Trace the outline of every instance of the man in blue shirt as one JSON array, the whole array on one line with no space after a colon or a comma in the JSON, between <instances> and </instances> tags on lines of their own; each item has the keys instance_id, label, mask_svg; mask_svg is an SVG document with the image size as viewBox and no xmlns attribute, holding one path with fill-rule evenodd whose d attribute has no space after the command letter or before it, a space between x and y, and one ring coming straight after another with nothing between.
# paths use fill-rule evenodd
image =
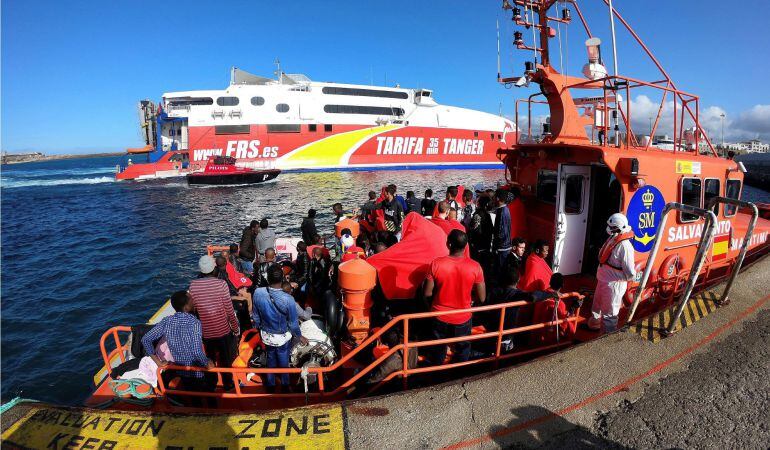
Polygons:
<instances>
[{"instance_id":1,"label":"man in blue shirt","mask_svg":"<svg viewBox=\"0 0 770 450\"><path fill-rule=\"evenodd\" d=\"M297 338L302 345L307 345L308 341L301 333L298 320L296 304L294 298L282 289L282 284L284 277L282 268L276 265L270 268L267 273L268 287L255 289L253 300L253 311L252 316L255 328L259 329L262 340L266 346L267 368L289 368L289 357L293 338ZM269 391L275 391L275 374L267 374L265 385ZM288 389L290 384L289 374L280 374L282 389Z\"/></svg>"},{"instance_id":2,"label":"man in blue shirt","mask_svg":"<svg viewBox=\"0 0 770 450\"><path fill-rule=\"evenodd\" d=\"M151 357L161 368L169 363L161 360L155 353L155 343L162 338L165 338L176 365L214 368L214 364L207 357L203 349L201 322L192 314L193 304L187 291L177 291L171 297L171 304L176 312L172 315L164 318L144 335L142 342L146 355ZM166 384L177 375L181 377L182 384L179 389L202 391L213 391L216 383L216 374L197 371L163 371L164 384Z\"/></svg>"},{"instance_id":3,"label":"man in blue shirt","mask_svg":"<svg viewBox=\"0 0 770 450\"><path fill-rule=\"evenodd\" d=\"M508 191L499 188L495 193L496 214L494 224L494 232L492 245L494 254L494 267L495 279L492 281L498 282L506 266L507 260L512 248L511 225L511 219L510 212L508 208Z\"/></svg>"}]
</instances>

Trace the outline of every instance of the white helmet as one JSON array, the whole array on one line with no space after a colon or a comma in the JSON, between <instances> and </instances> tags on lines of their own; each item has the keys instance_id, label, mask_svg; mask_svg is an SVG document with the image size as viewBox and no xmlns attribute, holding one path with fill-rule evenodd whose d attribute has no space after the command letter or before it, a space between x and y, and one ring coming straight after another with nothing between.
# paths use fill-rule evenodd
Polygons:
<instances>
[{"instance_id":1,"label":"white helmet","mask_svg":"<svg viewBox=\"0 0 770 450\"><path fill-rule=\"evenodd\" d=\"M608 226L607 226L606 230L608 234L623 233L631 231L631 227L629 226L627 217L621 213L615 213L610 216L607 222Z\"/></svg>"}]
</instances>

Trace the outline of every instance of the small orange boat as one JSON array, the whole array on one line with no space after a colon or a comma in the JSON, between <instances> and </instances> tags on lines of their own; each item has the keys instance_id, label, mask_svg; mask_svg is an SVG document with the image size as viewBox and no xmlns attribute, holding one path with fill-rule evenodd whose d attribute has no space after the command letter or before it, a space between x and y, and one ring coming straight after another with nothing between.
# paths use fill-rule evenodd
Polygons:
<instances>
[{"instance_id":1,"label":"small orange boat","mask_svg":"<svg viewBox=\"0 0 770 450\"><path fill-rule=\"evenodd\" d=\"M676 331L682 312L694 293L726 280L726 286L715 307L729 302L729 291L741 267L769 253L770 205L756 205L740 200L744 174L742 165L716 152L699 122L699 98L678 89L663 68L608 0L613 32L617 20L660 70L662 79L650 82L606 72L601 55L601 42L592 34L577 1L533 0L505 0L502 6L523 30L532 30L538 38L526 45L522 31L514 33L514 45L531 56L521 77L498 77L501 83L522 87L536 84L538 91L517 101L516 121L518 130L520 105L530 119L539 105L547 105L549 112L540 137L532 137L532 120L526 120L529 133L518 132L518 142L498 151L510 185L522 193L515 209L516 234L528 240L545 239L553 248L552 270L564 274L567 293L553 299L544 312L526 301L476 306L466 311L485 325L475 327L471 336L431 341L418 333L427 320L447 312L419 312L416 298L389 298L377 292L381 285L399 283L400 292L414 292L421 282L420 271L429 245L414 246L413 261L396 271L380 269L359 258L338 264L338 287L323 303L320 325L329 339L316 342L328 359L312 357L287 370L244 367L188 368L170 366L159 371L178 369L214 372L221 383L215 392L186 392L160 381L149 407L116 398L109 388L108 369L130 357L130 326L116 326L106 331L100 340L104 367L94 380L97 386L87 405L111 403L110 408L162 411L194 411L184 400L200 397L215 397L218 410L260 410L334 401L429 384L437 379L483 372L549 352L568 350L571 345L601 336L576 327L588 318L600 247L606 238L605 225L610 214L621 212L628 216L639 277L629 285L620 315L621 327L668 308L672 315L662 334ZM447 345L466 340L483 349L470 360L427 367L409 365L410 358L401 356L402 366L374 384L364 383L367 376L394 355L407 355L433 345ZM552 62L552 48L563 27L571 23L575 12L587 36L588 60L581 76L559 73ZM651 137L637 135L633 127L632 92L659 92L661 101L649 133L653 137L657 129L672 131L673 138L663 146L654 146ZM277 394L266 391L259 378L268 373L288 373L302 389L298 392ZM419 216L408 215L404 227L425 242L445 236L425 229ZM383 306L392 312L392 319L374 327L371 309ZM418 238L409 238L405 230L402 242L380 254L402 252ZM394 329L402 336L398 344L384 345L382 337ZM233 390L225 391L221 385L222 375L231 375L236 380ZM506 323L506 311L519 310L515 325ZM171 311L168 304L149 320L152 324ZM559 302L569 302L577 307L562 315ZM503 343L515 335L517 344L511 351ZM209 246L210 254L223 249ZM291 244L278 242L290 252Z\"/></svg>"}]
</instances>

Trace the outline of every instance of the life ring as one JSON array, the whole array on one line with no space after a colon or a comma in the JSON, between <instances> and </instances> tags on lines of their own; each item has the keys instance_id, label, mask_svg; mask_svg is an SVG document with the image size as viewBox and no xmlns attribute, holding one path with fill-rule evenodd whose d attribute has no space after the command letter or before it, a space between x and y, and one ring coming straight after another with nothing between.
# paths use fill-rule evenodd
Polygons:
<instances>
[{"instance_id":1,"label":"life ring","mask_svg":"<svg viewBox=\"0 0 770 450\"><path fill-rule=\"evenodd\" d=\"M252 329L244 332L238 348L238 355L232 363L232 367L237 368L243 368L248 367L248 362L252 355L255 348L261 344L261 338L258 330Z\"/></svg>"},{"instance_id":2,"label":"life ring","mask_svg":"<svg viewBox=\"0 0 770 450\"><path fill-rule=\"evenodd\" d=\"M648 300L654 294L654 287L657 283L658 279L656 272L651 272L645 289L639 302ZM640 283L635 281L630 281L623 299L626 307L630 307L634 301L634 297L638 289ZM641 262L635 265L635 272L641 276L645 268L645 262Z\"/></svg>"},{"instance_id":3,"label":"life ring","mask_svg":"<svg viewBox=\"0 0 770 450\"><path fill-rule=\"evenodd\" d=\"M677 276L680 268L680 257L678 253L675 253L665 258L658 271L658 278L662 281L669 281Z\"/></svg>"}]
</instances>

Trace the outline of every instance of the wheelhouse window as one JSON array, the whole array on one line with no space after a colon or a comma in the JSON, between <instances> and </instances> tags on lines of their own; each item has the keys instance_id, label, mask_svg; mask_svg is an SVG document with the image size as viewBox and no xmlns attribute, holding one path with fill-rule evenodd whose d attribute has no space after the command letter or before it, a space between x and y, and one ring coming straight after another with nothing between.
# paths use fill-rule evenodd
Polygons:
<instances>
[{"instance_id":1,"label":"wheelhouse window","mask_svg":"<svg viewBox=\"0 0 770 450\"><path fill-rule=\"evenodd\" d=\"M322 93L326 94L335 95L361 96L368 97L390 98L399 99L407 99L409 95L405 92L395 91L376 90L372 89L354 88L328 86L322 88Z\"/></svg>"},{"instance_id":2,"label":"wheelhouse window","mask_svg":"<svg viewBox=\"0 0 770 450\"><path fill-rule=\"evenodd\" d=\"M264 97L256 96L251 98L251 104L254 106L260 106L264 105L265 101Z\"/></svg>"},{"instance_id":3,"label":"wheelhouse window","mask_svg":"<svg viewBox=\"0 0 770 450\"><path fill-rule=\"evenodd\" d=\"M680 200L683 204L699 208L701 207L702 181L698 178L683 178L681 184L681 193ZM700 216L684 212L680 212L680 222L691 222L697 220Z\"/></svg>"},{"instance_id":4,"label":"wheelhouse window","mask_svg":"<svg viewBox=\"0 0 770 450\"><path fill-rule=\"evenodd\" d=\"M720 180L715 178L709 178L704 180L704 207L708 206L710 200L720 195ZM712 210L717 216L719 213L719 204L715 204L712 208Z\"/></svg>"},{"instance_id":5,"label":"wheelhouse window","mask_svg":"<svg viewBox=\"0 0 770 450\"><path fill-rule=\"evenodd\" d=\"M552 170L539 170L538 175L536 194L538 199L544 202L554 204L556 203L557 179L557 172Z\"/></svg>"},{"instance_id":6,"label":"wheelhouse window","mask_svg":"<svg viewBox=\"0 0 770 450\"><path fill-rule=\"evenodd\" d=\"M247 123L246 125L221 125L215 126L215 134L218 135L241 134L250 134L250 127Z\"/></svg>"},{"instance_id":7,"label":"wheelhouse window","mask_svg":"<svg viewBox=\"0 0 770 450\"><path fill-rule=\"evenodd\" d=\"M276 105L276 111L280 113L285 113L289 111L290 109L289 105L284 103L280 103Z\"/></svg>"},{"instance_id":8,"label":"wheelhouse window","mask_svg":"<svg viewBox=\"0 0 770 450\"><path fill-rule=\"evenodd\" d=\"M726 182L725 195L727 198L736 199L740 199L741 185L741 181L728 179ZM724 208L724 217L730 217L735 215L737 210L736 206L727 204Z\"/></svg>"},{"instance_id":9,"label":"wheelhouse window","mask_svg":"<svg viewBox=\"0 0 770 450\"><path fill-rule=\"evenodd\" d=\"M239 105L239 98L230 96L231 97L221 97L217 98L217 105L222 106L235 106Z\"/></svg>"},{"instance_id":10,"label":"wheelhouse window","mask_svg":"<svg viewBox=\"0 0 770 450\"><path fill-rule=\"evenodd\" d=\"M301 124L267 124L267 131L270 133L299 133L301 130Z\"/></svg>"},{"instance_id":11,"label":"wheelhouse window","mask_svg":"<svg viewBox=\"0 0 770 450\"><path fill-rule=\"evenodd\" d=\"M401 108L369 106L346 105L324 105L324 112L336 114L354 114L375 115L379 115L402 116L405 111Z\"/></svg>"},{"instance_id":12,"label":"wheelhouse window","mask_svg":"<svg viewBox=\"0 0 770 450\"><path fill-rule=\"evenodd\" d=\"M584 176L580 175L574 174L566 177L564 189L565 189L564 212L567 214L581 214L583 209Z\"/></svg>"}]
</instances>

